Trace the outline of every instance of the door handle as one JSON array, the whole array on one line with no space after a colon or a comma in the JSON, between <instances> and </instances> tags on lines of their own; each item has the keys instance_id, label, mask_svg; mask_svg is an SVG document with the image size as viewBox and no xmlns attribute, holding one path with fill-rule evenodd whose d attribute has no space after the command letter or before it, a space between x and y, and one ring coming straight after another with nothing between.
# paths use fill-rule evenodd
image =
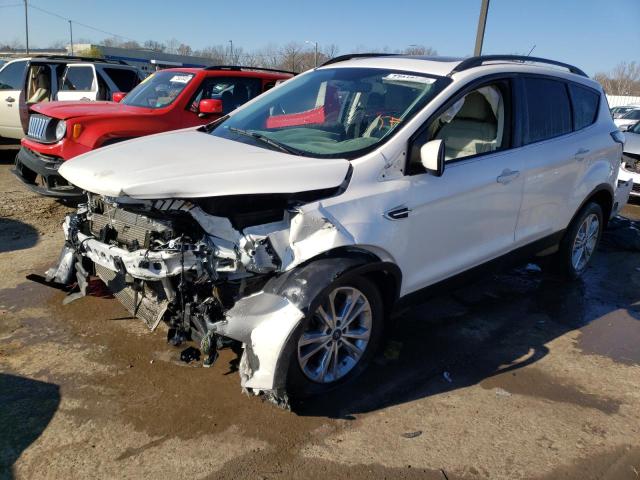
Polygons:
<instances>
[{"instance_id":1,"label":"door handle","mask_svg":"<svg viewBox=\"0 0 640 480\"><path fill-rule=\"evenodd\" d=\"M390 220L396 220L403 219L408 217L411 210L407 207L398 207L384 213L384 217Z\"/></svg>"},{"instance_id":2,"label":"door handle","mask_svg":"<svg viewBox=\"0 0 640 480\"><path fill-rule=\"evenodd\" d=\"M12 103L16 101L15 100L13 97L6 97L5 101L8 103Z\"/></svg>"},{"instance_id":3,"label":"door handle","mask_svg":"<svg viewBox=\"0 0 640 480\"><path fill-rule=\"evenodd\" d=\"M497 178L496 181L501 184L507 184L514 180L520 175L520 171L513 171L509 169L505 169Z\"/></svg>"},{"instance_id":4,"label":"door handle","mask_svg":"<svg viewBox=\"0 0 640 480\"><path fill-rule=\"evenodd\" d=\"M574 158L579 161L582 161L585 157L585 155L589 153L590 150L589 149L581 148L574 154Z\"/></svg>"}]
</instances>

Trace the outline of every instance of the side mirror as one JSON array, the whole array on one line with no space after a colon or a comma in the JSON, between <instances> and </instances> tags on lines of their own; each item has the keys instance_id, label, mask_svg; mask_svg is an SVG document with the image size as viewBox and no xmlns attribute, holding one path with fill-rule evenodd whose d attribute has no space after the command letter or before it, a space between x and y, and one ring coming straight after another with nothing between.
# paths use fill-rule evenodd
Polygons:
<instances>
[{"instance_id":1,"label":"side mirror","mask_svg":"<svg viewBox=\"0 0 640 480\"><path fill-rule=\"evenodd\" d=\"M125 98L126 94L125 92L114 92L112 95L112 101L118 103L122 101Z\"/></svg>"},{"instance_id":2,"label":"side mirror","mask_svg":"<svg viewBox=\"0 0 640 480\"><path fill-rule=\"evenodd\" d=\"M204 99L199 102L198 107L198 112L201 117L211 114L223 114L223 104L221 99Z\"/></svg>"},{"instance_id":3,"label":"side mirror","mask_svg":"<svg viewBox=\"0 0 640 480\"><path fill-rule=\"evenodd\" d=\"M433 140L426 143L420 148L420 156L421 162L426 171L431 174L438 177L443 176L445 159L445 144L443 140L439 139L437 140Z\"/></svg>"}]
</instances>

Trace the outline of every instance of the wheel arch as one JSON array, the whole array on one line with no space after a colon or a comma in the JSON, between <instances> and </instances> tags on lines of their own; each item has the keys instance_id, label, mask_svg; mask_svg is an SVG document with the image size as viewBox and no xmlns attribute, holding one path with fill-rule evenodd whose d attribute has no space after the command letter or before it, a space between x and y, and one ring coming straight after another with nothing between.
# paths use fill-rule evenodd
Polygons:
<instances>
[{"instance_id":1,"label":"wheel arch","mask_svg":"<svg viewBox=\"0 0 640 480\"><path fill-rule=\"evenodd\" d=\"M298 308L306 314L314 299L332 282L345 274L360 275L372 281L379 290L384 303L386 320L399 297L402 281L402 274L398 265L393 262L381 259L379 256L364 248L348 246L332 249L308 260L289 271L270 280L264 287L264 291L283 296Z\"/></svg>"},{"instance_id":2,"label":"wheel arch","mask_svg":"<svg viewBox=\"0 0 640 480\"><path fill-rule=\"evenodd\" d=\"M384 305L384 329L390 324L390 314L395 303L398 299L401 286L401 270L395 263L382 260L368 250L356 247L338 247L310 259L291 270L269 280L263 288L263 292L278 295L286 299L305 315L309 312L315 299L335 280L346 274L360 275L372 281L379 289ZM285 385L288 365L285 360L293 354L293 346L290 340L293 330L289 335L280 354L273 372L273 384L280 388Z\"/></svg>"},{"instance_id":3,"label":"wheel arch","mask_svg":"<svg viewBox=\"0 0 640 480\"><path fill-rule=\"evenodd\" d=\"M574 221L576 217L587 204L591 202L594 202L599 204L603 211L603 219L604 227L606 227L613 208L614 196L614 192L612 186L606 183L604 183L595 187L589 194L574 213L569 224L569 225Z\"/></svg>"}]
</instances>

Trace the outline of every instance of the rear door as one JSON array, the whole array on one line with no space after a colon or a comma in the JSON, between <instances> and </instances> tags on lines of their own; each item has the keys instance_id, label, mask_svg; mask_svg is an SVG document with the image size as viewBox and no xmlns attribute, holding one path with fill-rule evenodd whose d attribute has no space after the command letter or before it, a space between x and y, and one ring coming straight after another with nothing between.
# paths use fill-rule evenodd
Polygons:
<instances>
[{"instance_id":1,"label":"rear door","mask_svg":"<svg viewBox=\"0 0 640 480\"><path fill-rule=\"evenodd\" d=\"M516 243L523 245L551 235L566 227L566 219L575 209L573 197L583 169L584 160L591 152L587 139L582 133L573 133L573 121L569 85L561 79L541 76L526 76L519 84L522 100L523 146L520 150L524 158L524 186L522 206L516 230Z\"/></svg>"},{"instance_id":2,"label":"rear door","mask_svg":"<svg viewBox=\"0 0 640 480\"><path fill-rule=\"evenodd\" d=\"M94 65L88 64L70 64L67 67L63 76L62 83L57 95L57 100L62 101L96 100L98 93L98 82Z\"/></svg>"},{"instance_id":3,"label":"rear door","mask_svg":"<svg viewBox=\"0 0 640 480\"><path fill-rule=\"evenodd\" d=\"M0 71L0 136L8 138L21 139L24 135L20 115L20 103L24 101L24 92L26 71L28 62L26 61L16 61L6 64Z\"/></svg>"}]
</instances>

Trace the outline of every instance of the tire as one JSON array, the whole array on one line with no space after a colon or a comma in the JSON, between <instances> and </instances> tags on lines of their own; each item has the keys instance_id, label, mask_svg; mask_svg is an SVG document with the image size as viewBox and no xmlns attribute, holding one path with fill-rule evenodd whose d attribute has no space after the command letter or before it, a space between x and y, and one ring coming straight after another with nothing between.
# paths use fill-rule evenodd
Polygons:
<instances>
[{"instance_id":1,"label":"tire","mask_svg":"<svg viewBox=\"0 0 640 480\"><path fill-rule=\"evenodd\" d=\"M302 399L322 394L348 383L364 371L380 345L384 323L384 313L383 302L378 288L369 279L359 276L352 276L347 273L333 282L313 300L306 316L294 332L290 339L286 349L288 353L287 391L291 399ZM333 297L338 311L353 294L357 296L356 305L347 317L348 325L330 332L330 313L329 302ZM355 338L351 335L363 336L368 328L368 337L365 345L362 338ZM352 345L362 352L359 356L353 348L347 347L347 344ZM318 339L307 344L315 335ZM335 362L335 353L337 349L338 362ZM354 315L358 309L362 309L360 314ZM323 363L323 359L328 359L329 363ZM336 321L342 320L338 314Z\"/></svg>"},{"instance_id":2,"label":"tire","mask_svg":"<svg viewBox=\"0 0 640 480\"><path fill-rule=\"evenodd\" d=\"M604 222L603 211L600 205L594 202L588 202L574 218L569 227L561 243L557 258L556 264L559 269L561 274L570 279L576 279L582 275L586 270L597 249L602 234ZM582 240L582 255L578 258L578 252L580 249L578 236L582 236L586 234L586 240ZM593 223L597 219L597 226Z\"/></svg>"}]
</instances>

